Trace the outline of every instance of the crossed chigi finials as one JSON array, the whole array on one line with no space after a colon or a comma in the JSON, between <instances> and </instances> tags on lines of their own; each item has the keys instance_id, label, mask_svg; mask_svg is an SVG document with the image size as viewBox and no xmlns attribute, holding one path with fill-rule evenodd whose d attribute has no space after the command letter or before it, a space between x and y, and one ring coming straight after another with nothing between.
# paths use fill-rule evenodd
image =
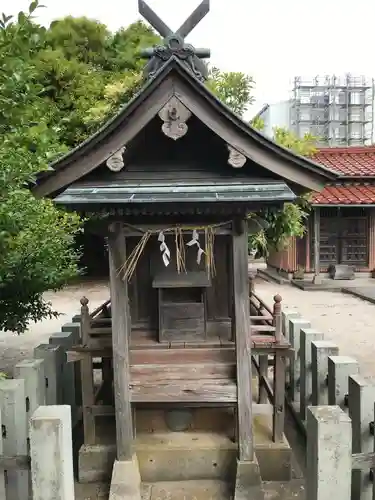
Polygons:
<instances>
[{"instance_id":1,"label":"crossed chigi finials","mask_svg":"<svg viewBox=\"0 0 375 500\"><path fill-rule=\"evenodd\" d=\"M176 32L170 29L150 7L144 0L138 0L138 6L139 12L164 39L163 44L155 47L146 49L142 51L142 56L150 59L145 69L145 73L149 78L155 74L159 67L172 57L176 57L186 64L201 81L207 79L207 67L200 59L210 58L210 49L196 48L189 44L185 44L185 38L199 23L206 15L209 11L210 4L209 0L203 0L200 4L183 23Z\"/></svg>"}]
</instances>

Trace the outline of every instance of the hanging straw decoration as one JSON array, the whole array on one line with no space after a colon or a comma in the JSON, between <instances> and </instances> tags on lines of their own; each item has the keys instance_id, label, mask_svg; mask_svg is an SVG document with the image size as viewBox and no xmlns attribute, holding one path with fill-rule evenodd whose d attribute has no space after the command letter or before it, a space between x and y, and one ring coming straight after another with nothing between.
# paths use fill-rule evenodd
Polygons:
<instances>
[{"instance_id":1,"label":"hanging straw decoration","mask_svg":"<svg viewBox=\"0 0 375 500\"><path fill-rule=\"evenodd\" d=\"M176 255L176 259L177 271L179 275L182 271L186 273L185 258L185 249L182 231L181 228L176 227L175 230L175 237Z\"/></svg>"},{"instance_id":2,"label":"hanging straw decoration","mask_svg":"<svg viewBox=\"0 0 375 500\"><path fill-rule=\"evenodd\" d=\"M150 237L152 233L147 232L142 235L140 240L131 253L121 268L119 269L118 274L124 271L123 281L130 280L135 270L137 264Z\"/></svg>"},{"instance_id":3,"label":"hanging straw decoration","mask_svg":"<svg viewBox=\"0 0 375 500\"><path fill-rule=\"evenodd\" d=\"M176 257L176 267L178 273L184 272L188 272L186 268L186 246L191 247L197 247L197 256L196 261L199 266L204 254L205 258L205 265L208 276L214 276L216 273L214 257L214 241L216 228L226 225L231 221L215 225L195 227L189 226L176 226L165 229L151 230L145 231L129 225L131 229L136 230L143 233L139 241L123 265L118 271L119 276L123 272L123 279L130 281L135 271L137 265L147 243L152 235L157 235L160 245L160 249L163 261L166 267L170 264L171 258L171 252L166 243L166 235L174 233ZM205 248L203 249L200 244L198 231L204 231L205 243ZM184 231L192 231L192 238L189 242L185 244L184 239Z\"/></svg>"},{"instance_id":4,"label":"hanging straw decoration","mask_svg":"<svg viewBox=\"0 0 375 500\"><path fill-rule=\"evenodd\" d=\"M205 250L206 256L206 266L207 272L209 276L216 276L216 271L214 255L214 243L215 233L213 227L209 227L205 229L206 252Z\"/></svg>"}]
</instances>

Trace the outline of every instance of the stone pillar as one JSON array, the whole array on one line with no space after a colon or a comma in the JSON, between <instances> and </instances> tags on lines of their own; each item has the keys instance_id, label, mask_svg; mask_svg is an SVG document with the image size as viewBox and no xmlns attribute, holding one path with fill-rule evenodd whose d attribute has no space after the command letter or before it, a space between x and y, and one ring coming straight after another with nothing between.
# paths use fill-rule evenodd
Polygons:
<instances>
[{"instance_id":1,"label":"stone pillar","mask_svg":"<svg viewBox=\"0 0 375 500\"><path fill-rule=\"evenodd\" d=\"M300 332L301 328L310 328L311 326L310 322L302 318L291 318L289 321L289 341L291 345L294 350L294 359L291 364L290 373L290 384L289 395L292 402L300 403L300 354ZM299 407L298 410L299 413Z\"/></svg>"},{"instance_id":2,"label":"stone pillar","mask_svg":"<svg viewBox=\"0 0 375 500\"><path fill-rule=\"evenodd\" d=\"M29 420L31 416L38 407L45 404L46 394L46 389L44 369L44 361L41 359L34 359L32 360L24 360L17 364L14 369L14 378L24 380L25 388L27 418Z\"/></svg>"},{"instance_id":3,"label":"stone pillar","mask_svg":"<svg viewBox=\"0 0 375 500\"><path fill-rule=\"evenodd\" d=\"M349 376L348 399L349 415L352 421L352 453L372 453L374 446L374 437L371 433L370 425L374 420L375 382L375 377L362 377L358 375ZM373 500L373 484L369 479L369 471L353 470L352 477L352 499Z\"/></svg>"},{"instance_id":4,"label":"stone pillar","mask_svg":"<svg viewBox=\"0 0 375 500\"><path fill-rule=\"evenodd\" d=\"M299 318L300 314L295 310L286 310L282 311L282 332L287 341L290 342L289 329L289 320L292 318ZM293 362L293 358L288 357L286 360L286 386L290 385L290 373Z\"/></svg>"},{"instance_id":5,"label":"stone pillar","mask_svg":"<svg viewBox=\"0 0 375 500\"><path fill-rule=\"evenodd\" d=\"M310 328L300 328L300 349L301 353L300 358L300 416L302 421L305 421L306 417L306 408L312 404L312 366L311 345L313 341L325 339L323 333L322 333Z\"/></svg>"},{"instance_id":6,"label":"stone pillar","mask_svg":"<svg viewBox=\"0 0 375 500\"><path fill-rule=\"evenodd\" d=\"M46 344L41 344L34 349L34 357L37 359L44 359L44 368L46 388L46 405L52 405L61 404L63 398L62 391L63 386L62 377L64 366L64 353L61 346Z\"/></svg>"},{"instance_id":7,"label":"stone pillar","mask_svg":"<svg viewBox=\"0 0 375 500\"><path fill-rule=\"evenodd\" d=\"M66 352L74 345L79 344L79 338L80 324L69 323L62 326L62 330L51 335L49 342L52 345L60 345L62 349L65 362L63 366L62 379L62 399L61 404L65 404L71 406L72 418L72 423L73 427L76 425L78 417L76 401L75 386L75 363L66 363Z\"/></svg>"},{"instance_id":8,"label":"stone pillar","mask_svg":"<svg viewBox=\"0 0 375 500\"><path fill-rule=\"evenodd\" d=\"M31 418L30 425L30 441L31 471L33 491L33 500L71 500L75 498L74 489L72 438L71 415L70 407L65 405L57 406L42 406L38 408Z\"/></svg>"},{"instance_id":9,"label":"stone pillar","mask_svg":"<svg viewBox=\"0 0 375 500\"><path fill-rule=\"evenodd\" d=\"M291 310L285 310L283 311L282 312L282 328L283 334L288 341L289 341L290 338L289 333L289 320L293 318L296 319L296 318L300 318L300 313L297 312L299 311Z\"/></svg>"},{"instance_id":10,"label":"stone pillar","mask_svg":"<svg viewBox=\"0 0 375 500\"><path fill-rule=\"evenodd\" d=\"M314 221L314 271L313 284L321 284L322 280L320 274L320 207L313 207Z\"/></svg>"},{"instance_id":11,"label":"stone pillar","mask_svg":"<svg viewBox=\"0 0 375 500\"><path fill-rule=\"evenodd\" d=\"M328 359L328 405L337 405L344 409L346 408L345 399L348 394L349 376L359 374L359 364L355 359L345 356L330 356Z\"/></svg>"},{"instance_id":12,"label":"stone pillar","mask_svg":"<svg viewBox=\"0 0 375 500\"><path fill-rule=\"evenodd\" d=\"M324 406L322 407L308 407L307 412L307 450L306 500L328 500L333 499L350 500L351 492L352 448L351 421L348 415L337 406Z\"/></svg>"},{"instance_id":13,"label":"stone pillar","mask_svg":"<svg viewBox=\"0 0 375 500\"><path fill-rule=\"evenodd\" d=\"M337 345L329 341L321 341L314 341L311 343L312 349L311 353L312 355L312 363L311 367L312 371L312 405L328 405L328 356L336 356L340 353Z\"/></svg>"},{"instance_id":14,"label":"stone pillar","mask_svg":"<svg viewBox=\"0 0 375 500\"><path fill-rule=\"evenodd\" d=\"M0 410L2 418L2 432L3 452L5 456L12 457L25 457L28 453L26 404L25 387L24 380L5 380L0 382ZM29 470L7 470L7 488L8 498L14 500L24 500L29 498Z\"/></svg>"},{"instance_id":15,"label":"stone pillar","mask_svg":"<svg viewBox=\"0 0 375 500\"><path fill-rule=\"evenodd\" d=\"M6 473L4 470L0 470L0 499L5 500L6 500ZM0 432L0 456L4 456L4 451L2 434ZM0 428L2 428L2 421L1 410L0 413Z\"/></svg>"}]
</instances>

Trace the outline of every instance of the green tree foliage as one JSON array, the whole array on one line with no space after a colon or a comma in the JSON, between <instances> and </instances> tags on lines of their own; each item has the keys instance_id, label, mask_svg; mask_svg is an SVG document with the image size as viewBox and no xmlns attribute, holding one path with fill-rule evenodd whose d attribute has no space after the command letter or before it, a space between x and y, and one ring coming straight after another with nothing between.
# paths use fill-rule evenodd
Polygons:
<instances>
[{"instance_id":1,"label":"green tree foliage","mask_svg":"<svg viewBox=\"0 0 375 500\"><path fill-rule=\"evenodd\" d=\"M254 87L254 81L252 77L240 72L223 72L215 67L209 68L209 77L207 83L207 85L212 92L223 102L237 114L241 116L248 110L249 106L253 103L254 99L251 93Z\"/></svg>"},{"instance_id":2,"label":"green tree foliage","mask_svg":"<svg viewBox=\"0 0 375 500\"><path fill-rule=\"evenodd\" d=\"M80 221L78 216L61 212L48 200L36 199L27 187L37 173L47 169L48 161L56 154L62 153L66 149L60 140L57 127L50 126L50 118L54 111L42 97L43 87L38 80L38 72L32 59L43 44L45 31L32 23L30 17L38 2L32 2L29 14L19 14L16 20L3 15L0 24L0 218L0 329L22 332L30 320L37 320L55 315L50 304L43 299L43 292L49 289L58 289L78 273L79 252L73 249L74 237L80 227Z\"/></svg>"}]
</instances>

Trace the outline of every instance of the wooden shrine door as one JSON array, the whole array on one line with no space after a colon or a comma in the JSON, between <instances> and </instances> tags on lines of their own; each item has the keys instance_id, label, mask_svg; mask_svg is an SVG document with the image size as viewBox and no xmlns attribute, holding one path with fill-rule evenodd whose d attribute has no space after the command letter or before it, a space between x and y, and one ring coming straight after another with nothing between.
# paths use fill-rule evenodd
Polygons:
<instances>
[{"instance_id":1,"label":"wooden shrine door","mask_svg":"<svg viewBox=\"0 0 375 500\"><path fill-rule=\"evenodd\" d=\"M350 209L327 208L321 207L320 230L320 254L321 270L325 270L332 264L342 264L351 265L358 269L368 267L368 248L369 226L369 217L363 209ZM312 254L311 262L313 267L314 260L313 251L314 247L312 245Z\"/></svg>"}]
</instances>

